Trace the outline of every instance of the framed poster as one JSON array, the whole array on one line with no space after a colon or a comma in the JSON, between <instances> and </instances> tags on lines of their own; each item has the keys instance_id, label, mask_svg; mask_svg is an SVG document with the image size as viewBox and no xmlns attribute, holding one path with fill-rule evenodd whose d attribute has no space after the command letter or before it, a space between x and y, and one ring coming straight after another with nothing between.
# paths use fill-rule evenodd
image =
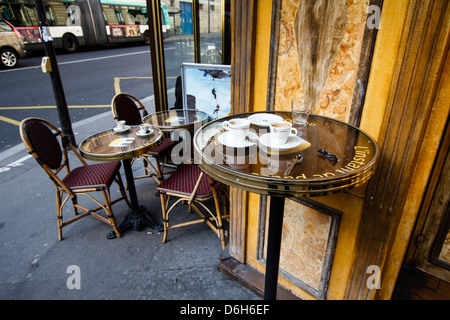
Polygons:
<instances>
[{"instance_id":1,"label":"framed poster","mask_svg":"<svg viewBox=\"0 0 450 320\"><path fill-rule=\"evenodd\" d=\"M187 63L183 63L182 68L182 81L183 103L183 108L188 109L195 109L204 112L209 115L210 119L217 119L231 114L231 65L226 65Z\"/></svg>"}]
</instances>

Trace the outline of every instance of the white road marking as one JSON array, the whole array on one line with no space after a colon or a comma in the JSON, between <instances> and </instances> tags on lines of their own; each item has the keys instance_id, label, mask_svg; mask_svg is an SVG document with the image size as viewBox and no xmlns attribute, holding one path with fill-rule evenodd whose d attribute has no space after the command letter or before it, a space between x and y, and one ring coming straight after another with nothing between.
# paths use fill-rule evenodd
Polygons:
<instances>
[{"instance_id":1,"label":"white road marking","mask_svg":"<svg viewBox=\"0 0 450 320\"><path fill-rule=\"evenodd\" d=\"M58 65L62 65L78 63L107 59L127 56L141 54L149 54L149 51L138 51L140 52L135 52L123 54L101 57L85 59L63 62L58 62ZM18 68L0 71L0 73L5 72L19 71L23 70L40 68L42 66L38 65L36 66L26 67L22 68Z\"/></svg>"},{"instance_id":2,"label":"white road marking","mask_svg":"<svg viewBox=\"0 0 450 320\"><path fill-rule=\"evenodd\" d=\"M62 62L58 62L58 65L62 65L78 63L87 62L106 59L115 58L133 55L142 54L148 54L151 52L148 50L144 51L142 51L129 53L114 55L102 57L93 58L77 60L73 61ZM18 71L32 69L36 69L41 67L41 65L36 65L38 66L34 66L19 68L17 68L5 70L1 70L0 73ZM165 50L173 50L177 48L173 47L169 47L164 49Z\"/></svg>"},{"instance_id":3,"label":"white road marking","mask_svg":"<svg viewBox=\"0 0 450 320\"><path fill-rule=\"evenodd\" d=\"M32 157L32 155L27 155L3 167L0 167L0 173L3 172L9 171L11 168L23 165L23 162Z\"/></svg>"}]
</instances>

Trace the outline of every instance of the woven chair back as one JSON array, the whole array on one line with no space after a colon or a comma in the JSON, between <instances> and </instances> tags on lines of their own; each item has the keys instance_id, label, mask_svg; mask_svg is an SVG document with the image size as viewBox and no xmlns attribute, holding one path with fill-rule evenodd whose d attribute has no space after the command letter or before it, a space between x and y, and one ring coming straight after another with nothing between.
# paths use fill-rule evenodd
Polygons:
<instances>
[{"instance_id":1,"label":"woven chair back","mask_svg":"<svg viewBox=\"0 0 450 320\"><path fill-rule=\"evenodd\" d=\"M39 157L40 161L44 163L50 168L54 170L58 169L60 167L62 160L62 150L59 142L56 136L50 129L50 128L40 121L33 119L26 122L24 128L24 132L27 137L32 149L36 152Z\"/></svg>"},{"instance_id":2,"label":"woven chair back","mask_svg":"<svg viewBox=\"0 0 450 320\"><path fill-rule=\"evenodd\" d=\"M137 99L133 99L130 95L126 94L119 94L114 97L113 102L113 107L115 114L116 120L125 120L127 125L138 125L142 123L142 117L140 113L140 109L144 109L145 113L145 108L137 106L136 103Z\"/></svg>"}]
</instances>

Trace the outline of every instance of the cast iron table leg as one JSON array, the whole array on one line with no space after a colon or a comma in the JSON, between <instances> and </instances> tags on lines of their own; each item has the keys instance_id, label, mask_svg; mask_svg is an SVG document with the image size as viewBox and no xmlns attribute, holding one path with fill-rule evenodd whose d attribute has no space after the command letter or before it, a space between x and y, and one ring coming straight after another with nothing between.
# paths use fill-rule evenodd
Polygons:
<instances>
[{"instance_id":1,"label":"cast iron table leg","mask_svg":"<svg viewBox=\"0 0 450 320\"><path fill-rule=\"evenodd\" d=\"M267 249L266 272L265 279L264 300L275 300L276 298L278 278L279 264L281 244L282 231L285 197L272 196L270 199L270 209L268 239Z\"/></svg>"},{"instance_id":2,"label":"cast iron table leg","mask_svg":"<svg viewBox=\"0 0 450 320\"><path fill-rule=\"evenodd\" d=\"M132 210L126 217L119 227L119 231L121 234L127 230L132 227L136 231L141 229L141 226L148 226L159 231L163 231L163 226L155 223L147 211L144 207L139 205L134 181L134 178L131 166L131 159L124 159L123 163L129 194L130 201L132 206ZM107 239L112 239L116 238L116 233L113 231L107 235Z\"/></svg>"}]
</instances>

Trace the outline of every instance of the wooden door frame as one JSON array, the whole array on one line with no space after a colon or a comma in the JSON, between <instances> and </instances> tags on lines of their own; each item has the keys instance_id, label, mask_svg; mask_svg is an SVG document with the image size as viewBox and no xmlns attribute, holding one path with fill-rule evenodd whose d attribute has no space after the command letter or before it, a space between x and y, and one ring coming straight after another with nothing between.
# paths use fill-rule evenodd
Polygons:
<instances>
[{"instance_id":1,"label":"wooden door frame","mask_svg":"<svg viewBox=\"0 0 450 320\"><path fill-rule=\"evenodd\" d=\"M353 266L346 290L346 299L387 299L391 297L420 208L420 201L424 195L437 150L433 146L441 140L449 112L448 101L442 101L439 96L440 92L448 92L448 77L446 73L448 67L450 7L448 1L427 1L411 0L408 4L408 8L384 117L378 141L382 150L379 167L373 178L369 181L367 194L357 238L356 257L360 257ZM371 265L377 265L381 271L381 290L372 290L365 285L368 277L367 267Z\"/></svg>"}]
</instances>

